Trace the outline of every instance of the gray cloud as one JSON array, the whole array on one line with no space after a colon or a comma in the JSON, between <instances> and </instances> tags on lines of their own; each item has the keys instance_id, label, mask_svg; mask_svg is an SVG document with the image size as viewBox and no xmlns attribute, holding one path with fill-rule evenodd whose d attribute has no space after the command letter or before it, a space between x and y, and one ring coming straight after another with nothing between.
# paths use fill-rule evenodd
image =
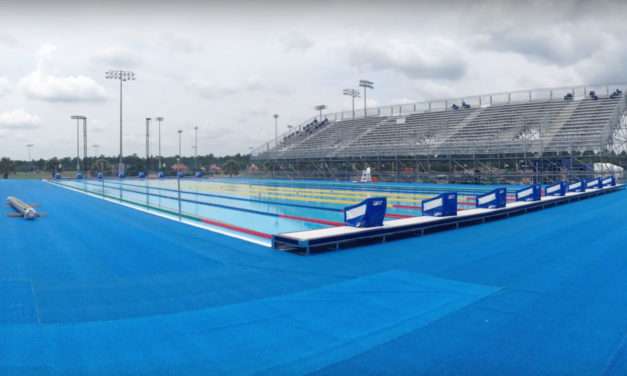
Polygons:
<instances>
[{"instance_id":1,"label":"gray cloud","mask_svg":"<svg viewBox=\"0 0 627 376\"><path fill-rule=\"evenodd\" d=\"M581 25L564 24L542 29L516 27L502 30L496 30L483 36L477 44L478 47L498 52L509 52L519 54L532 61L548 64L567 65L573 65L593 55L604 47L608 37L604 32L583 29Z\"/></svg>"},{"instance_id":2,"label":"gray cloud","mask_svg":"<svg viewBox=\"0 0 627 376\"><path fill-rule=\"evenodd\" d=\"M276 95L283 95L289 93L286 90L273 87L255 77L243 82L231 81L227 84L198 80L192 80L188 82L187 87L205 99L216 100L242 95L258 94L261 93Z\"/></svg>"},{"instance_id":3,"label":"gray cloud","mask_svg":"<svg viewBox=\"0 0 627 376\"><path fill-rule=\"evenodd\" d=\"M280 38L280 41L283 47L286 52L297 51L303 52L309 50L315 46L315 42L311 39L304 35L298 32L294 32L287 34Z\"/></svg>"},{"instance_id":4,"label":"gray cloud","mask_svg":"<svg viewBox=\"0 0 627 376\"><path fill-rule=\"evenodd\" d=\"M105 65L110 68L119 69L123 69L134 68L140 65L141 59L134 53L128 49L120 47L110 47L97 51L93 57L93 61Z\"/></svg>"},{"instance_id":5,"label":"gray cloud","mask_svg":"<svg viewBox=\"0 0 627 376\"><path fill-rule=\"evenodd\" d=\"M8 94L10 90L10 85L8 79L4 77L0 77L0 97L2 97Z\"/></svg>"},{"instance_id":6,"label":"gray cloud","mask_svg":"<svg viewBox=\"0 0 627 376\"><path fill-rule=\"evenodd\" d=\"M170 32L162 33L158 43L170 51L180 53L186 54L190 54L203 51L203 46L192 39L183 35Z\"/></svg>"},{"instance_id":7,"label":"gray cloud","mask_svg":"<svg viewBox=\"0 0 627 376\"><path fill-rule=\"evenodd\" d=\"M458 80L462 78L466 71L466 63L457 49L445 42L437 46L429 48L422 41L420 44L392 41L384 48L371 45L362 45L352 46L349 51L349 62L354 66L375 71L391 71L399 73L411 79Z\"/></svg>"},{"instance_id":8,"label":"gray cloud","mask_svg":"<svg viewBox=\"0 0 627 376\"><path fill-rule=\"evenodd\" d=\"M3 45L9 47L17 47L19 44L18 40L12 35L8 33L4 32L0 32L0 45Z\"/></svg>"}]
</instances>

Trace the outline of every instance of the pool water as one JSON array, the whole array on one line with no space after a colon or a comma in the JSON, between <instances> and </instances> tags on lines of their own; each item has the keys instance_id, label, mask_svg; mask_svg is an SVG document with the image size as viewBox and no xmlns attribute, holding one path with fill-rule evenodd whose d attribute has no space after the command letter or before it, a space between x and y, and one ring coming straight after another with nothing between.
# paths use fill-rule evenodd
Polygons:
<instances>
[{"instance_id":1,"label":"pool water","mask_svg":"<svg viewBox=\"0 0 627 376\"><path fill-rule=\"evenodd\" d=\"M474 207L474 195L492 190L491 186L375 183L368 184L344 182L243 179L227 179L187 178L179 179L133 179L73 180L65 179L54 182L59 185L75 189L111 200L117 201L172 216L181 216L198 222L209 228L257 241L264 238L267 243L273 234L343 225L343 207L358 203L368 197L386 197L388 202L386 220L390 220L421 215L421 202L442 192L457 191L459 195L459 206L461 210Z\"/></svg>"}]
</instances>

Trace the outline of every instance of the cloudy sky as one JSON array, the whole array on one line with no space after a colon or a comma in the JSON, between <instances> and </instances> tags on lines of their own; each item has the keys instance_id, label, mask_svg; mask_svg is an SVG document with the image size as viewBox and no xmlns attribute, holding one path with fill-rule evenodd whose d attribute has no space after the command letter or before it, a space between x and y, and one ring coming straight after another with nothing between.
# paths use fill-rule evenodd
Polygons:
<instances>
[{"instance_id":1,"label":"cloudy sky","mask_svg":"<svg viewBox=\"0 0 627 376\"><path fill-rule=\"evenodd\" d=\"M627 82L626 2L616 1L467 1L420 2L416 1L228 1L114 2L92 1L0 1L0 155L26 160L26 143L34 143L34 158L75 154L75 124L69 117L76 113L88 116L89 144L100 144L100 152L114 156L118 151L118 83L104 78L105 70L124 69L135 71L137 79L125 85L125 153L144 153L144 117L163 116L163 149L166 156L177 153L176 129L183 129L183 153L192 154L193 126L199 126L199 154L244 153L274 136L272 113L279 113L280 133L290 124L297 125L314 114L313 106L324 102L332 112L350 108L350 99L341 95L343 88L355 87L360 78L375 81L375 90L369 94L369 105L381 105L520 89L598 83Z\"/></svg>"}]
</instances>

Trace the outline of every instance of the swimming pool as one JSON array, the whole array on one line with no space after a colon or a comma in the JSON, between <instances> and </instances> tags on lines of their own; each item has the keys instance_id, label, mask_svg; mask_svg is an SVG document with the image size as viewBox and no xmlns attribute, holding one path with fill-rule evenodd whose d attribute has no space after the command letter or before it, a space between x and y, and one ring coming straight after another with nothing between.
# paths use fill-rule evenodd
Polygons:
<instances>
[{"instance_id":1,"label":"swimming pool","mask_svg":"<svg viewBox=\"0 0 627 376\"><path fill-rule=\"evenodd\" d=\"M386 218L390 220L421 215L421 202L442 192L455 191L459 193L459 206L461 210L474 207L474 197L495 188L490 186L393 183L371 183L367 184L347 182L288 180L232 179L187 178L177 179L125 179L80 180L60 179L53 183L166 216L193 221L209 229L268 245L273 234L343 225L343 207L357 203L368 197L385 196L388 202Z\"/></svg>"}]
</instances>

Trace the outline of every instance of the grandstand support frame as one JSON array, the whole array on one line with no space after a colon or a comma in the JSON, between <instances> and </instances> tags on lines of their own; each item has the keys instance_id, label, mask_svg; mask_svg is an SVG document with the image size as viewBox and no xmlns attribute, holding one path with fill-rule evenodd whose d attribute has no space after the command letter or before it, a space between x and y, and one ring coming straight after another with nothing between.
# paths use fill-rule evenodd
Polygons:
<instances>
[{"instance_id":1,"label":"grandstand support frame","mask_svg":"<svg viewBox=\"0 0 627 376\"><path fill-rule=\"evenodd\" d=\"M613 152L599 153L586 152L582 153L562 154L546 153L542 155L532 154L524 156L519 154L469 155L423 156L425 155L366 158L333 158L288 160L284 159L263 161L260 170L253 176L282 179L320 179L342 181L358 181L361 171L367 167L371 167L374 180L402 182L460 183L483 184L512 183L549 183L554 181L593 177L594 171L588 167L595 163L610 163L627 169L627 155L625 151L619 154Z\"/></svg>"}]
</instances>

